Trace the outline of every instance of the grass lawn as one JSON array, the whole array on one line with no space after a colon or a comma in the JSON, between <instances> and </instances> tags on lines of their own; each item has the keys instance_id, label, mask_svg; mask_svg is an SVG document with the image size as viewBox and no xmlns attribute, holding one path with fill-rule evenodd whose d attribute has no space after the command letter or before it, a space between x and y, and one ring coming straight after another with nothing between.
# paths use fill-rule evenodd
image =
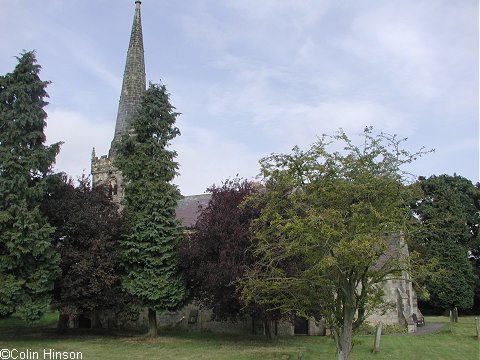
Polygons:
<instances>
[{"instance_id":1,"label":"grass lawn","mask_svg":"<svg viewBox=\"0 0 480 360\"><path fill-rule=\"evenodd\" d=\"M43 349L56 349L54 351L81 352L84 360L102 359L190 359L194 360L239 359L332 359L336 357L333 339L323 337L284 337L272 343L261 337L239 336L204 333L191 333L169 332L161 333L157 339L148 339L141 335L129 334L102 334L85 331L73 331L64 335L57 335L54 329L48 328L55 324L56 314L49 314L33 327L28 327L16 318L0 320L0 349L15 349L23 351L39 352L39 359L43 359ZM439 333L424 335L384 335L381 339L381 351L377 354L372 354L373 336L357 336L351 358L352 360L377 359L390 359L395 360L411 359L480 360L480 342L476 340L474 317L459 317L459 323L455 324L453 333L449 332L448 319L444 317L427 317L426 322L439 322L447 324Z\"/></svg>"}]
</instances>

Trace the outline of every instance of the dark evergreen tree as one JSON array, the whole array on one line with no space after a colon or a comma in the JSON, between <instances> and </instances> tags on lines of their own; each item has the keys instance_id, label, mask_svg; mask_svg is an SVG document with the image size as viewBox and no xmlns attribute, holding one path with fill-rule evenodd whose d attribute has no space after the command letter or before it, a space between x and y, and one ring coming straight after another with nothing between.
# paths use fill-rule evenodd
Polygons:
<instances>
[{"instance_id":1,"label":"dark evergreen tree","mask_svg":"<svg viewBox=\"0 0 480 360\"><path fill-rule=\"evenodd\" d=\"M471 264L467 257L467 252L463 246L459 246L453 242L447 240L432 243L427 253L429 258L434 258L438 260L438 266L444 271L425 285L430 295L430 303L434 306L443 310L452 309L456 307L460 309L468 309L472 307L474 303L476 277Z\"/></svg>"},{"instance_id":2,"label":"dark evergreen tree","mask_svg":"<svg viewBox=\"0 0 480 360\"><path fill-rule=\"evenodd\" d=\"M121 288L120 279L122 270L120 264L120 252L118 248L118 241L125 232L126 228L122 214L118 211L118 207L107 194L107 188L103 186L96 186L92 189L88 178L84 176L79 180L77 188L64 175L63 179L52 177L49 182L49 192L44 201L42 209L48 217L50 223L56 227L55 236L55 247L61 257L61 265L62 273L55 285L55 294L53 303L60 313L59 329L65 327L67 321L82 315L91 319L94 327L102 327L98 317L99 312L118 318L127 313L128 298Z\"/></svg>"},{"instance_id":3,"label":"dark evergreen tree","mask_svg":"<svg viewBox=\"0 0 480 360\"><path fill-rule=\"evenodd\" d=\"M133 131L128 135L123 136L117 147L117 155L115 164L121 171L126 182L124 210L128 220L129 232L122 244L123 260L127 275L123 279L123 287L137 299L140 305L149 308L149 333L152 337L157 335L156 311L166 311L176 309L182 302L185 296L185 288L176 270L176 248L183 233L175 216L175 208L180 195L178 188L171 183L179 166L175 160L176 152L168 149L169 142L181 133L175 125L176 117L179 115L169 101L169 96L164 85L150 84L141 106L133 120Z\"/></svg>"},{"instance_id":4,"label":"dark evergreen tree","mask_svg":"<svg viewBox=\"0 0 480 360\"><path fill-rule=\"evenodd\" d=\"M28 320L36 320L43 314L50 302L54 281L59 273L59 258L52 246L52 236L54 229L41 214L39 207L45 191L45 180L60 148L60 142L46 147L44 131L47 115L43 108L48 104L45 100L48 96L45 90L49 82L40 80L39 75L41 67L37 64L34 52L24 52L18 59L18 63L13 72L0 77L0 316L6 316L15 312Z\"/></svg>"},{"instance_id":5,"label":"dark evergreen tree","mask_svg":"<svg viewBox=\"0 0 480 360\"><path fill-rule=\"evenodd\" d=\"M427 179L421 178L418 183L423 191L422 198L413 206L420 221L421 225L414 247L422 252L426 258L434 258L438 260L440 266L444 271L425 285L431 296L430 303L438 308L445 309L456 307L463 309L469 308L473 305L475 282L475 276L469 256L473 259L479 252L479 232L480 215L478 204L478 189L468 180L460 176L440 175L442 176L432 176Z\"/></svg>"}]
</instances>

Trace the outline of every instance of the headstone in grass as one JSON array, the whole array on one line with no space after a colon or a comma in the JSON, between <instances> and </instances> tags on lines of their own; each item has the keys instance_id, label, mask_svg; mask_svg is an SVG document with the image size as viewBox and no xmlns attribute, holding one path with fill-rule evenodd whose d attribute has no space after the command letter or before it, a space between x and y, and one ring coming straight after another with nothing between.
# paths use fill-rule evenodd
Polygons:
<instances>
[{"instance_id":1,"label":"headstone in grass","mask_svg":"<svg viewBox=\"0 0 480 360\"><path fill-rule=\"evenodd\" d=\"M454 322L458 323L458 309L456 306L453 310L453 318Z\"/></svg>"},{"instance_id":2,"label":"headstone in grass","mask_svg":"<svg viewBox=\"0 0 480 360\"><path fill-rule=\"evenodd\" d=\"M373 353L376 353L380 351L380 341L382 329L382 324L383 323L379 322L376 327L376 329L374 343Z\"/></svg>"},{"instance_id":3,"label":"headstone in grass","mask_svg":"<svg viewBox=\"0 0 480 360\"><path fill-rule=\"evenodd\" d=\"M476 330L477 336L477 340L479 340L480 342L480 320L477 316L475 319Z\"/></svg>"},{"instance_id":4,"label":"headstone in grass","mask_svg":"<svg viewBox=\"0 0 480 360\"><path fill-rule=\"evenodd\" d=\"M453 333L453 314L452 310L449 311L450 325L450 332Z\"/></svg>"}]
</instances>

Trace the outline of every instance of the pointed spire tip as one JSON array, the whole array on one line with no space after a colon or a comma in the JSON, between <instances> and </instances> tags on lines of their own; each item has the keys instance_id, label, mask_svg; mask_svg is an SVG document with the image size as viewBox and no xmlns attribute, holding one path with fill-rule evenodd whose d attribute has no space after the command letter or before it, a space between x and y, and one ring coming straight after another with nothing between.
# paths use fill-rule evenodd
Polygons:
<instances>
[{"instance_id":1,"label":"pointed spire tip","mask_svg":"<svg viewBox=\"0 0 480 360\"><path fill-rule=\"evenodd\" d=\"M132 121L133 116L137 109L146 90L145 68L142 29L141 25L140 0L135 0L136 4L131 33L124 73L116 124L115 129L114 141L118 140L122 135L127 133Z\"/></svg>"}]
</instances>

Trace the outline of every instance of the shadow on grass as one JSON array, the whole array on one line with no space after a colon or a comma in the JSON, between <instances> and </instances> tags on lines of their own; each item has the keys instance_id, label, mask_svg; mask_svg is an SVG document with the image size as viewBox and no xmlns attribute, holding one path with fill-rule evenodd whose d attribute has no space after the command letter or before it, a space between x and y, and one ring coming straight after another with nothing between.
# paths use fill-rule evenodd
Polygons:
<instances>
[{"instance_id":1,"label":"shadow on grass","mask_svg":"<svg viewBox=\"0 0 480 360\"><path fill-rule=\"evenodd\" d=\"M223 334L207 332L191 332L176 330L159 330L157 338L152 338L146 335L145 331L118 329L106 329L102 328L86 329L71 328L60 331L56 328L58 317L57 312L49 312L41 319L35 323L28 323L15 315L8 318L0 319L0 340L7 341L52 340L56 341L70 339L68 340L93 339L98 338L109 339L122 338L130 342L161 342L169 339L181 342L190 341L200 341L207 346L211 344L226 343L235 344L245 346L274 346L291 342L294 337L281 337L271 340L264 336L259 335L239 334Z\"/></svg>"}]
</instances>

